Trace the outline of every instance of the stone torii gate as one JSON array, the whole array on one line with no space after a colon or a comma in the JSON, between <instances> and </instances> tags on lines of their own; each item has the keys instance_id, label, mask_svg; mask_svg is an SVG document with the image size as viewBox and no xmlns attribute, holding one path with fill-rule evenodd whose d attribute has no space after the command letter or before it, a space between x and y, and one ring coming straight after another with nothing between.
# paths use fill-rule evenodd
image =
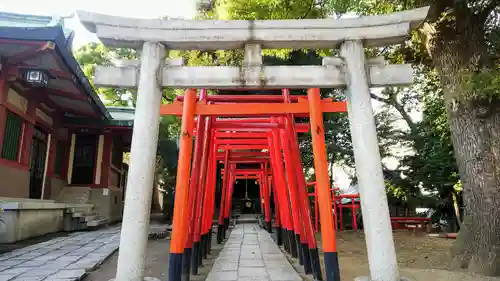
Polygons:
<instances>
[{"instance_id":1,"label":"stone torii gate","mask_svg":"<svg viewBox=\"0 0 500 281\"><path fill-rule=\"evenodd\" d=\"M348 19L225 21L166 20L125 18L78 11L78 16L88 30L95 33L105 45L140 49L140 61L124 61L112 66L97 66L94 81L97 86L138 88L137 104L131 150L130 167L128 176L116 281L144 281L144 269L155 159L156 154L162 88L347 88L348 110L357 174L360 183L361 205L370 271L370 276L366 280L387 281L400 280L391 227L375 124L369 91L370 87L409 85L412 81L412 65L387 65L382 58L365 59L364 47L374 47L401 43L411 30L424 20L428 11L427 7L391 14ZM262 64L261 49L299 48L328 49L340 47L340 57L324 57L322 66L266 66ZM165 60L167 50L221 50L236 49L244 47L245 51L243 67L213 66L187 67L177 60Z\"/></svg>"}]
</instances>

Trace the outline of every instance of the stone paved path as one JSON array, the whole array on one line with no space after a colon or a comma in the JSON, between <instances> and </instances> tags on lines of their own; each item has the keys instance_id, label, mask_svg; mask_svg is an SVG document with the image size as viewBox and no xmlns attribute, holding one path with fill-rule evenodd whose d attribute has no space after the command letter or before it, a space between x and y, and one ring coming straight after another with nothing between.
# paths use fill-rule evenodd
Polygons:
<instances>
[{"instance_id":1,"label":"stone paved path","mask_svg":"<svg viewBox=\"0 0 500 281\"><path fill-rule=\"evenodd\" d=\"M237 224L231 233L229 238L214 265L206 281L303 281L294 269L271 238L270 234L255 224Z\"/></svg>"},{"instance_id":2,"label":"stone paved path","mask_svg":"<svg viewBox=\"0 0 500 281\"><path fill-rule=\"evenodd\" d=\"M119 248L120 229L119 226L96 231L71 233L67 236L53 239L0 255L0 281L70 281L81 280L86 274L86 272L94 269L100 265Z\"/></svg>"}]
</instances>

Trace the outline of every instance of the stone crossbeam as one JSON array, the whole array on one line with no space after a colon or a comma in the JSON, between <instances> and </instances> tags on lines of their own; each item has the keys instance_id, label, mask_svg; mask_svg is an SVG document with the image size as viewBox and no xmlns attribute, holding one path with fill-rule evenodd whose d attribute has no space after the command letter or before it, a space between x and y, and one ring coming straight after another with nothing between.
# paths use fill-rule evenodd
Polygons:
<instances>
[{"instance_id":1,"label":"stone crossbeam","mask_svg":"<svg viewBox=\"0 0 500 281\"><path fill-rule=\"evenodd\" d=\"M330 65L322 66L272 66L236 67L217 66L213 67L205 66L197 67L167 66L162 69L160 87L183 88L236 88L240 87L249 88L310 88L314 87L325 88L342 88L346 86L346 77L340 66ZM391 85L396 86L408 85L412 83L413 70L410 64L403 64L399 65L367 65L370 85L374 87L378 87ZM97 86L106 87L136 88L139 80L139 71L137 67L132 65L118 67L96 66L94 82Z\"/></svg>"},{"instance_id":2,"label":"stone crossbeam","mask_svg":"<svg viewBox=\"0 0 500 281\"><path fill-rule=\"evenodd\" d=\"M401 43L408 34L410 29L421 23L428 13L428 7L416 9L384 15L362 17L347 19L272 20L256 20L252 21L244 20L229 21L217 20L174 20L152 19L137 19L112 16L82 11L78 12L78 17L87 29L97 35L104 44L119 47L141 48L144 42L161 42L166 45L168 49L181 50L216 50L239 49L245 44L252 42L261 44L263 49L300 48L325 48L329 49L347 40L363 40L365 47L382 46Z\"/></svg>"}]
</instances>

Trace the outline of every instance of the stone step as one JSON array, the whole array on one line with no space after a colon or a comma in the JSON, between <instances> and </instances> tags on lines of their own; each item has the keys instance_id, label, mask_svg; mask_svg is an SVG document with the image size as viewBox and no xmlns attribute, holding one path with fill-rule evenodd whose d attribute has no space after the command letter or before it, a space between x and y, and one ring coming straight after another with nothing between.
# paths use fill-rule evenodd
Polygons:
<instances>
[{"instance_id":1,"label":"stone step","mask_svg":"<svg viewBox=\"0 0 500 281\"><path fill-rule=\"evenodd\" d=\"M78 211L80 212L76 212L72 213L72 217L77 218L83 218L95 216L99 216L98 215L97 213L92 211L93 212L84 212Z\"/></svg>"},{"instance_id":2,"label":"stone step","mask_svg":"<svg viewBox=\"0 0 500 281\"><path fill-rule=\"evenodd\" d=\"M82 218L87 222L95 221L101 219L102 219L102 217L96 214L87 214Z\"/></svg>"},{"instance_id":3,"label":"stone step","mask_svg":"<svg viewBox=\"0 0 500 281\"><path fill-rule=\"evenodd\" d=\"M85 220L84 220L80 218L79 217L75 218L71 216L67 215L64 219L64 231L66 231L70 232L75 231L84 230L88 228L86 223Z\"/></svg>"},{"instance_id":4,"label":"stone step","mask_svg":"<svg viewBox=\"0 0 500 281\"><path fill-rule=\"evenodd\" d=\"M106 226L108 222L108 220L104 218L100 217L97 218L91 221L87 221L86 225L89 227L94 228L100 227L102 226Z\"/></svg>"},{"instance_id":5,"label":"stone step","mask_svg":"<svg viewBox=\"0 0 500 281\"><path fill-rule=\"evenodd\" d=\"M68 204L68 208L66 209L66 213L92 213L94 207L93 204Z\"/></svg>"}]
</instances>

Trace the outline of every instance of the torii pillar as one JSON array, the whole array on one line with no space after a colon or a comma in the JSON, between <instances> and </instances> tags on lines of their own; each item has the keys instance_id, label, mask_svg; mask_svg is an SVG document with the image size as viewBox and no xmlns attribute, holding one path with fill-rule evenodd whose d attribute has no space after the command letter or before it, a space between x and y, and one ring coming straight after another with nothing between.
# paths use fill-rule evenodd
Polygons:
<instances>
[{"instance_id":1,"label":"torii pillar","mask_svg":"<svg viewBox=\"0 0 500 281\"><path fill-rule=\"evenodd\" d=\"M159 69L162 69L165 56L165 47L162 43L144 42L142 49L141 56L140 75L138 85L137 97L130 158L130 165L127 180L127 185L121 233L116 277L116 281L131 281L142 280L144 276L144 268L149 229L150 211L153 190L159 129L159 118L161 101L162 97L157 77ZM149 281L156 281L150 277Z\"/></svg>"},{"instance_id":2,"label":"torii pillar","mask_svg":"<svg viewBox=\"0 0 500 281\"><path fill-rule=\"evenodd\" d=\"M156 146L157 142L161 95L159 88L301 88L348 88L348 110L357 172L360 183L361 202L371 276L360 280L383 281L400 281L399 276L382 173L376 130L368 87L379 87L412 84L412 69L410 65L387 65L379 59L367 60L364 56L364 47L375 47L402 43L410 31L424 20L428 12L428 7L417 9L384 15L364 17L360 19L341 19L262 21L212 21L208 24L202 21L176 20L141 20L109 16L79 11L78 16L88 30L95 33L107 45L142 49L140 67L138 62L127 62L121 66L96 67L94 82L98 86L138 88L138 97L131 151L131 163L128 177L116 281L144 281L144 268ZM245 59L243 67L220 66L210 67L186 67L169 63L163 68L164 45L177 50L225 50L238 48L245 45ZM323 49L341 45L341 58L325 58L322 66L263 66L259 49L303 48ZM204 115L210 115L211 111L205 108Z\"/></svg>"},{"instance_id":3,"label":"torii pillar","mask_svg":"<svg viewBox=\"0 0 500 281\"><path fill-rule=\"evenodd\" d=\"M360 277L357 281L368 280L383 280L394 281L399 279L399 274L391 226L390 217L377 136L375 120L372 107L369 85L365 68L366 61L363 44L360 40L344 42L341 46L341 55L344 60L344 70L347 77L347 90L348 112L352 142L355 160L356 172L359 181L362 216L370 270L370 277Z\"/></svg>"}]
</instances>

